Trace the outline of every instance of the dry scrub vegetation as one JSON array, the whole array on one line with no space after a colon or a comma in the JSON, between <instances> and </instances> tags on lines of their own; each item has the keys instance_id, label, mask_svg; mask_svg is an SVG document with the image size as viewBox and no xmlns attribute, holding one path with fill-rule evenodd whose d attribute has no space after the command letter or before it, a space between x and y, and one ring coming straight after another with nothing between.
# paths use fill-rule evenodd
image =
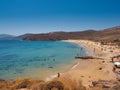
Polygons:
<instances>
[{"instance_id":1,"label":"dry scrub vegetation","mask_svg":"<svg viewBox=\"0 0 120 90\"><path fill-rule=\"evenodd\" d=\"M88 89L89 88L85 89L87 88L83 86L81 81L78 81L77 79L77 81L69 77L69 78L62 77L60 78L56 78L52 80L47 82L40 80L24 79L17 80L13 81L10 81L0 80L0 90L120 90L120 85L117 85L115 88L111 89L103 89L103 87L92 87Z\"/></svg>"},{"instance_id":2,"label":"dry scrub vegetation","mask_svg":"<svg viewBox=\"0 0 120 90\"><path fill-rule=\"evenodd\" d=\"M54 78L56 79L46 82L45 82L41 80L24 79L22 79L14 81L1 81L0 84L0 90L18 90L22 89L27 90L86 90L86 89L81 83L81 81L76 81L72 79L68 78Z\"/></svg>"}]
</instances>

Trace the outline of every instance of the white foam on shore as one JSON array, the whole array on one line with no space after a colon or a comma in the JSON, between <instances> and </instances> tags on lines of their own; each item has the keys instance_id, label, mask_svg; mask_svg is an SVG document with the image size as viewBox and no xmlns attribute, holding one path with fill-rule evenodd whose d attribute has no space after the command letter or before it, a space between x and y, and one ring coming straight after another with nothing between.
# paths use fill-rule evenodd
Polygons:
<instances>
[{"instance_id":1,"label":"white foam on shore","mask_svg":"<svg viewBox=\"0 0 120 90\"><path fill-rule=\"evenodd\" d=\"M78 63L74 65L71 69L74 69L79 65L79 61Z\"/></svg>"}]
</instances>

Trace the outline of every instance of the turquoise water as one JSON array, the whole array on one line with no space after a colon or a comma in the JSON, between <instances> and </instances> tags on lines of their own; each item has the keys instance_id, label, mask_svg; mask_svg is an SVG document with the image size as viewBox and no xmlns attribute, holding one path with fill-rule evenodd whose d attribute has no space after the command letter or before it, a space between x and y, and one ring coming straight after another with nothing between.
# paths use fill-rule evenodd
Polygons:
<instances>
[{"instance_id":1,"label":"turquoise water","mask_svg":"<svg viewBox=\"0 0 120 90\"><path fill-rule=\"evenodd\" d=\"M73 62L74 58L78 53L82 56L85 54L83 48L81 51L80 46L77 45L72 43L55 41L28 41L10 40L8 41L0 41L0 78L7 79L24 78L22 77L42 78L53 73L57 73L57 72L65 69Z\"/></svg>"}]
</instances>

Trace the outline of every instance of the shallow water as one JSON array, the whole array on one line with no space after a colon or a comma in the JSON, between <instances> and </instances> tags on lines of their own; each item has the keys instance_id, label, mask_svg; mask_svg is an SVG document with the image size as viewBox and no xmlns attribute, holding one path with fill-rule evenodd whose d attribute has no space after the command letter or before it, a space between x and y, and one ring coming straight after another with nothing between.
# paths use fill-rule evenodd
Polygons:
<instances>
[{"instance_id":1,"label":"shallow water","mask_svg":"<svg viewBox=\"0 0 120 90\"><path fill-rule=\"evenodd\" d=\"M52 41L27 41L11 40L7 41L8 40L4 41L0 41L0 78L7 79L23 78L27 77L36 78L42 78L48 75L63 71L69 67L73 64L74 58L78 53L82 56L86 54L85 53L84 49L80 49L81 47L76 44L66 42Z\"/></svg>"}]
</instances>

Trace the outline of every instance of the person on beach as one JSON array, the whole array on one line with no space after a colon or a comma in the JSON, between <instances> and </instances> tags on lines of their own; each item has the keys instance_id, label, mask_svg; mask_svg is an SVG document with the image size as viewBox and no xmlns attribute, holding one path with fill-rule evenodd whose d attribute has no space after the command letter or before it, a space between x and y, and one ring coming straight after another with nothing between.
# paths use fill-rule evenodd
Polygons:
<instances>
[{"instance_id":1,"label":"person on beach","mask_svg":"<svg viewBox=\"0 0 120 90\"><path fill-rule=\"evenodd\" d=\"M114 62L114 58L112 56L111 60L112 58L112 62Z\"/></svg>"},{"instance_id":2,"label":"person on beach","mask_svg":"<svg viewBox=\"0 0 120 90\"><path fill-rule=\"evenodd\" d=\"M103 48L101 48L101 51L103 51Z\"/></svg>"},{"instance_id":3,"label":"person on beach","mask_svg":"<svg viewBox=\"0 0 120 90\"><path fill-rule=\"evenodd\" d=\"M58 71L58 79L60 77L60 73Z\"/></svg>"},{"instance_id":4,"label":"person on beach","mask_svg":"<svg viewBox=\"0 0 120 90\"><path fill-rule=\"evenodd\" d=\"M95 47L94 49L94 54L95 52Z\"/></svg>"},{"instance_id":5,"label":"person on beach","mask_svg":"<svg viewBox=\"0 0 120 90\"><path fill-rule=\"evenodd\" d=\"M116 70L115 65L113 68L113 72L117 71Z\"/></svg>"}]
</instances>

